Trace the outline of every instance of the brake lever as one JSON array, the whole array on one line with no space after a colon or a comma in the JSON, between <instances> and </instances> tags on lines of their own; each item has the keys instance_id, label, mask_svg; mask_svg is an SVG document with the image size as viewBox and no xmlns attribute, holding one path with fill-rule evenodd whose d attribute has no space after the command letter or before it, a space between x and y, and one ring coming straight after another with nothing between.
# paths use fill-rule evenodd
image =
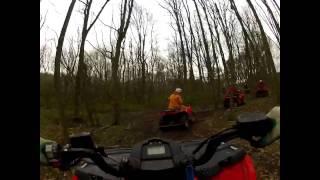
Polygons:
<instances>
[{"instance_id":1,"label":"brake lever","mask_svg":"<svg viewBox=\"0 0 320 180\"><path fill-rule=\"evenodd\" d=\"M59 169L63 171L69 170L70 168L71 167L76 165L77 164L81 161L81 158L85 157L86 152L87 153L92 153L93 155L94 151L92 150L90 150L82 148L72 148L68 147L64 149L60 152L59 158L60 164Z\"/></svg>"},{"instance_id":2,"label":"brake lever","mask_svg":"<svg viewBox=\"0 0 320 180\"><path fill-rule=\"evenodd\" d=\"M193 155L197 153L204 145L213 140L217 137L226 132L231 130L232 129L236 129L235 125L234 127L228 128L224 130L222 130L222 131L218 133L213 135L210 137L202 141L198 146L192 153Z\"/></svg>"},{"instance_id":3,"label":"brake lever","mask_svg":"<svg viewBox=\"0 0 320 180\"><path fill-rule=\"evenodd\" d=\"M222 142L226 142L238 137L239 137L238 133L239 133L238 129L234 128L231 128L224 130L208 139L208 140L205 152L198 158L194 160L194 165L198 166L203 164L209 161L210 159L215 153L217 149ZM203 143L202 147L204 145ZM193 154L195 154L194 152Z\"/></svg>"},{"instance_id":4,"label":"brake lever","mask_svg":"<svg viewBox=\"0 0 320 180\"><path fill-rule=\"evenodd\" d=\"M100 146L96 148L95 151L105 157L109 156L105 153L104 148L105 147Z\"/></svg>"}]
</instances>

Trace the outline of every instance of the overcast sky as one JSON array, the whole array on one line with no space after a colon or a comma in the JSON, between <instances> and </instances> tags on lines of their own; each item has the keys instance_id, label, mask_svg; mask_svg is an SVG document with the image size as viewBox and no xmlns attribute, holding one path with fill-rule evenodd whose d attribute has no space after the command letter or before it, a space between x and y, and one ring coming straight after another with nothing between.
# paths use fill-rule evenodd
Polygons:
<instances>
[{"instance_id":1,"label":"overcast sky","mask_svg":"<svg viewBox=\"0 0 320 180\"><path fill-rule=\"evenodd\" d=\"M46 19L45 24L43 28L40 32L40 45L43 45L45 43L50 44L51 47L55 48L53 39L57 39L57 37L60 32L71 0L43 0L40 4L40 15L46 15ZM151 13L155 22L154 27L157 37L162 55L166 56L166 52L168 44L168 40L172 38L172 30L169 25L170 21L171 21L168 13L162 8L158 4L163 2L160 0L135 0L137 4L141 5ZM81 27L83 19L83 16L80 12L80 10L84 5L77 0L67 31L66 39L72 37L76 38L77 31L81 32ZM111 20L113 13L114 17L114 20L116 23L119 15L119 5L120 0L110 0L101 15L99 19L105 23L105 24L112 25ZM95 44L98 35L98 39L102 39L102 35L105 39L109 39L109 32L110 28L105 27L100 21L97 21L94 27L90 32L88 36L87 40ZM106 1L104 0L94 0L92 7L92 12L97 13L102 4ZM246 0L235 0L238 8L241 11L244 6L248 6ZM268 27L265 24L265 31L274 41L275 39ZM86 42L86 48L87 50L92 48L90 44ZM280 0L277 0L277 1L280 6ZM255 3L255 0L251 1ZM189 3L193 2L190 0Z\"/></svg>"}]
</instances>

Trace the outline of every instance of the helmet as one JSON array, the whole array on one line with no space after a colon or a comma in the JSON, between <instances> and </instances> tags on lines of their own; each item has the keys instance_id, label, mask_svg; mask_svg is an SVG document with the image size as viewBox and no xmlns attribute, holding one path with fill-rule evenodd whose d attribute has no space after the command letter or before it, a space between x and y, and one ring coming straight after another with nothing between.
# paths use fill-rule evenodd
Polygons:
<instances>
[{"instance_id":1,"label":"helmet","mask_svg":"<svg viewBox=\"0 0 320 180\"><path fill-rule=\"evenodd\" d=\"M181 88L177 88L176 87L175 92L181 93L182 91L182 89Z\"/></svg>"}]
</instances>

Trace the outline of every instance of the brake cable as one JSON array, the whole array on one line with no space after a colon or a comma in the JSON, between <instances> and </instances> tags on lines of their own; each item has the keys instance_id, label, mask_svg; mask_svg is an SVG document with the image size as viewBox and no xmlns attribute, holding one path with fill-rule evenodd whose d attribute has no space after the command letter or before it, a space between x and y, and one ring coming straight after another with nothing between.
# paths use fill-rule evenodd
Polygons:
<instances>
[{"instance_id":1,"label":"brake cable","mask_svg":"<svg viewBox=\"0 0 320 180\"><path fill-rule=\"evenodd\" d=\"M210 158L215 154L216 150L221 143L222 142L228 141L233 139L237 137L239 137L238 132L239 131L235 128L229 128L215 135L207 140L208 142L208 144L205 151L199 158L195 159L194 160L194 165L197 166L201 165L209 161ZM198 148L195 150L199 151Z\"/></svg>"},{"instance_id":2,"label":"brake cable","mask_svg":"<svg viewBox=\"0 0 320 180\"><path fill-rule=\"evenodd\" d=\"M223 133L232 129L234 129L233 126L232 128L228 128L219 132L220 133L215 134L212 136L202 141L192 153L193 155L197 153L209 140L212 140Z\"/></svg>"}]
</instances>

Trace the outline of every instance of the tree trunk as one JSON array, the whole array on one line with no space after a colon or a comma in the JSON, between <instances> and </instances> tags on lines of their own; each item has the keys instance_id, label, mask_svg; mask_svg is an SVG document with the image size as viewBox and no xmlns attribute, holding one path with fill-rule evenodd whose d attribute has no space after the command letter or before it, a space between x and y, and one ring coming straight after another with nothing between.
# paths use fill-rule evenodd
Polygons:
<instances>
[{"instance_id":1,"label":"tree trunk","mask_svg":"<svg viewBox=\"0 0 320 180\"><path fill-rule=\"evenodd\" d=\"M274 81L274 89L276 97L276 101L279 102L280 102L279 82L279 80L276 72L276 70L272 56L266 34L265 33L264 29L260 20L258 16L256 11L255 10L253 5L250 0L247 0L248 3L250 8L252 11L256 19L259 26L260 31L262 38L264 49L265 54L268 62L268 66L269 66L272 72L272 77Z\"/></svg>"},{"instance_id":2,"label":"tree trunk","mask_svg":"<svg viewBox=\"0 0 320 180\"><path fill-rule=\"evenodd\" d=\"M189 79L192 81L194 81L194 74L193 70L192 55L192 51L191 49L193 48L189 47L187 39L186 34L184 27L185 26L182 26L184 37L184 41L185 39L187 53L189 64Z\"/></svg>"},{"instance_id":3,"label":"tree trunk","mask_svg":"<svg viewBox=\"0 0 320 180\"><path fill-rule=\"evenodd\" d=\"M230 68L228 67L230 71L231 79L231 83L235 83L236 81L235 70L234 63L235 65L233 51L231 40L231 38L229 32L229 27L228 29L227 24L225 24L223 20L219 10L216 4L215 5L215 6L222 29L223 33L225 37L226 42L229 54L229 58L228 59L230 62ZM227 77L228 81L230 77ZM226 19L225 20L226 22Z\"/></svg>"},{"instance_id":4,"label":"tree trunk","mask_svg":"<svg viewBox=\"0 0 320 180\"><path fill-rule=\"evenodd\" d=\"M280 35L280 26L275 17L273 13L266 0L262 0L262 1L266 7L272 19L274 24L275 24L278 34ZM279 40L279 44L280 46L280 42Z\"/></svg>"},{"instance_id":5,"label":"tree trunk","mask_svg":"<svg viewBox=\"0 0 320 180\"><path fill-rule=\"evenodd\" d=\"M216 108L218 105L218 101L220 93L221 87L220 82L221 84L220 76L220 72L218 63L218 59L215 48L213 37L212 25L210 24L208 16L207 9L205 2L202 0L201 1L200 3L202 7L205 14L206 21L208 26L210 35L212 50L213 54L213 58L215 62L217 70L217 74L218 78L217 88L213 87L214 96L214 100L215 106Z\"/></svg>"},{"instance_id":6,"label":"tree trunk","mask_svg":"<svg viewBox=\"0 0 320 180\"><path fill-rule=\"evenodd\" d=\"M184 39L186 46L187 53L189 64L189 78L193 83L194 79L193 65L192 58L192 38L191 40L191 44L189 48L187 37L185 30L185 28L183 18L181 15L181 11L180 13L181 21L182 30L183 30ZM191 24L190 16L189 11L185 5L183 1L183 4L185 7L187 13L187 17L190 29L190 32L193 33L192 31Z\"/></svg>"},{"instance_id":7,"label":"tree trunk","mask_svg":"<svg viewBox=\"0 0 320 180\"><path fill-rule=\"evenodd\" d=\"M89 26L88 27L88 22L90 14L91 5L93 0L88 0L85 5L84 12L84 17L81 40L80 51L79 56L78 69L76 78L75 91L75 104L74 115L77 119L80 115L80 106L82 102L83 88L85 88L84 82L84 78L86 71L84 70L85 66L84 59L84 54L85 50L84 49L87 36L90 30L93 26L96 21L99 17L104 8L109 1L110 0L106 0L105 2L96 16Z\"/></svg>"},{"instance_id":8,"label":"tree trunk","mask_svg":"<svg viewBox=\"0 0 320 180\"><path fill-rule=\"evenodd\" d=\"M90 7L91 9L92 0L86 6L84 10L84 21L82 31L81 41L80 48L79 57L78 68L76 77L75 90L75 103L74 116L75 118L79 118L80 116L80 111L81 99L83 88L82 90L83 86L84 70L84 52L85 42L87 35L88 31L87 29L89 17Z\"/></svg>"},{"instance_id":9,"label":"tree trunk","mask_svg":"<svg viewBox=\"0 0 320 180\"><path fill-rule=\"evenodd\" d=\"M120 116L120 98L121 94L118 92L121 92L120 88L120 84L118 76L119 63L121 46L123 40L124 40L130 22L133 5L133 0L123 0L121 9L120 26L118 30L118 37L117 37L115 53L112 57L112 75L111 82L112 100L113 116L113 120L112 125L117 125L119 124Z\"/></svg>"},{"instance_id":10,"label":"tree trunk","mask_svg":"<svg viewBox=\"0 0 320 180\"><path fill-rule=\"evenodd\" d=\"M211 18L214 24L214 27L217 38L217 41L220 53L223 66L224 67L225 79L227 82L228 85L229 83L227 76L228 78L229 76L229 72L228 68L226 64L226 61L223 49L221 43L219 30L218 32L218 27L215 16L214 14ZM214 11L212 12L214 13Z\"/></svg>"},{"instance_id":11,"label":"tree trunk","mask_svg":"<svg viewBox=\"0 0 320 180\"><path fill-rule=\"evenodd\" d=\"M243 21L240 15L234 2L234 0L230 0L231 6L231 7L234 11L239 22L241 26L244 38L245 46L245 51L247 59L247 63L249 66L249 74L250 72L253 76L254 74L255 73L251 73L250 70L251 69L253 69L252 64L253 63L252 58L250 51L250 49L255 50L255 47L247 31L244 26ZM254 62L258 63L257 58L256 59L255 57Z\"/></svg>"},{"instance_id":12,"label":"tree trunk","mask_svg":"<svg viewBox=\"0 0 320 180\"><path fill-rule=\"evenodd\" d=\"M181 56L183 64L183 79L185 83L187 78L187 73L186 58L185 52L183 39L182 37L182 33L180 25L179 17L177 11L175 13L176 19L176 23L178 30L180 40Z\"/></svg>"},{"instance_id":13,"label":"tree trunk","mask_svg":"<svg viewBox=\"0 0 320 180\"><path fill-rule=\"evenodd\" d=\"M113 121L112 125L117 125L119 124L120 114L120 107L119 102L121 93L120 95L119 93L121 92L120 89L118 75L118 64L115 62L117 58L120 58L116 56L115 56L113 60L112 67L112 78L111 82L112 90L112 98L113 116Z\"/></svg>"},{"instance_id":14,"label":"tree trunk","mask_svg":"<svg viewBox=\"0 0 320 180\"><path fill-rule=\"evenodd\" d=\"M61 61L62 51L64 39L67 29L68 25L76 0L72 0L72 2L70 3L68 11L58 40L58 44L57 46L55 60L54 80L55 92L58 103L58 107L60 118L60 123L62 127L62 143L66 143L68 137L68 133L66 125L65 111L65 103L63 99L61 83L60 67Z\"/></svg>"},{"instance_id":15,"label":"tree trunk","mask_svg":"<svg viewBox=\"0 0 320 180\"><path fill-rule=\"evenodd\" d=\"M203 26L202 20L201 19L199 10L197 4L195 0L193 0L194 4L195 5L198 18L199 21L202 34L202 38L205 49L205 62L208 73L208 79L210 83L212 83L214 82L214 78L213 74L214 74L211 64L211 60L209 50L208 44L207 40L205 36L205 32Z\"/></svg>"},{"instance_id":16,"label":"tree trunk","mask_svg":"<svg viewBox=\"0 0 320 180\"><path fill-rule=\"evenodd\" d=\"M272 0L273 4L276 6L278 11L280 11L280 8L276 1L277 0Z\"/></svg>"}]
</instances>

